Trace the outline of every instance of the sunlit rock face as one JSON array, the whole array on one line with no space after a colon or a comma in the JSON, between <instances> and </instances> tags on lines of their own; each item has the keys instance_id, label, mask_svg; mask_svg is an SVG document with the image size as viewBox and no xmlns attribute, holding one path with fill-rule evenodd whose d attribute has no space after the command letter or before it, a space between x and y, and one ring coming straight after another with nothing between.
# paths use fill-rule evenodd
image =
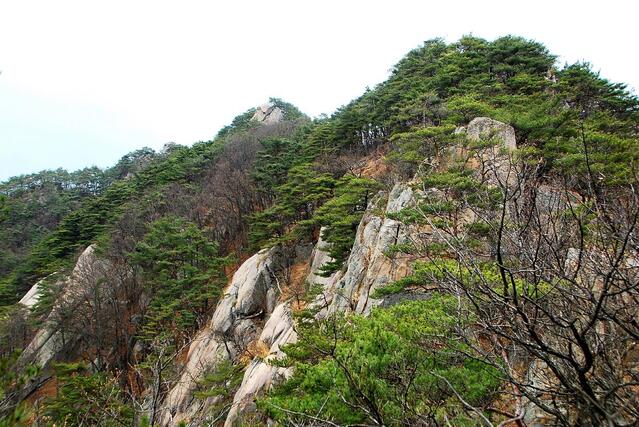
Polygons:
<instances>
[{"instance_id":1,"label":"sunlit rock face","mask_svg":"<svg viewBox=\"0 0 639 427\"><path fill-rule=\"evenodd\" d=\"M257 107L255 112L251 120L266 124L272 124L280 122L284 119L284 111L279 107L274 104L270 103L266 103Z\"/></svg>"},{"instance_id":2,"label":"sunlit rock face","mask_svg":"<svg viewBox=\"0 0 639 427\"><path fill-rule=\"evenodd\" d=\"M231 285L218 305L208 328L198 335L191 347L182 377L171 391L165 403L165 410L162 420L164 425L171 425L183 420L193 420L206 405L191 398L196 380L208 369L213 369L220 360L229 359L234 360L252 343L258 343L262 351L247 364L241 385L236 392L225 422L226 427L240 424L256 410L254 399L291 374L289 369L276 367L269 363L272 359L284 357L281 347L298 339L293 324L291 302L281 299L277 272L286 261L279 248L260 251L245 262L234 275ZM381 192L371 201L358 226L355 239L351 252L342 269L327 277L321 275L321 267L331 260L326 242L320 236L309 258L306 286L319 285L323 290L312 304L318 308L318 318L341 312L368 314L373 307L398 303L403 297L374 298L375 291L409 274L412 258L406 255L391 254L395 245L406 243L411 230L399 221L389 218L389 214L414 206L426 194L409 183L396 183L390 192ZM460 130L472 141L491 139L496 147L472 154L480 157L491 168L491 162L504 158L504 150L515 148L514 131L509 125L486 118L477 118ZM259 107L254 116L255 121L269 120L272 106ZM498 178L508 178L500 167L491 171Z\"/></svg>"},{"instance_id":3,"label":"sunlit rock face","mask_svg":"<svg viewBox=\"0 0 639 427\"><path fill-rule=\"evenodd\" d=\"M192 392L195 388L198 380L203 377L207 370L213 369L221 361L235 358L258 333L254 320L245 318L268 309L269 303L267 296L275 285L271 273L274 263L279 255L275 249L260 251L244 262L234 275L230 285L219 303L207 328L199 332L190 346L185 367L176 385L170 390L165 402L161 419L163 425L172 425L182 420L189 420L201 407L203 402L193 399Z\"/></svg>"},{"instance_id":4,"label":"sunlit rock face","mask_svg":"<svg viewBox=\"0 0 639 427\"><path fill-rule=\"evenodd\" d=\"M260 349L260 353L248 362L241 385L234 396L225 425L230 426L240 423L243 418L255 411L255 398L292 373L288 369L276 367L269 363L273 359L283 357L282 346L296 341L297 337L294 327L291 302L280 299L282 282L280 272L295 259L305 259L308 266L308 273L305 278L306 285L321 285L324 291L314 303L323 308L319 316L325 316L331 311L347 310L365 313L380 302L368 297L375 289L406 274L408 267L406 261L388 258L384 254L393 244L402 242L405 237L402 227L398 222L384 217L386 212L396 212L413 203L413 190L405 184L397 184L388 195L381 193L366 212L358 229L353 251L343 269L328 277L320 276L320 268L331 259L327 252L326 243L320 238L310 255L306 249L285 252L278 247L260 251L244 262L234 275L230 285L219 303L207 328L199 332L190 346L186 362L180 377L165 399L160 417L162 425L174 425L183 420L195 425L206 411L208 403L192 397L198 380L224 360L236 360L250 347ZM377 206L384 206L380 212Z\"/></svg>"},{"instance_id":5,"label":"sunlit rock face","mask_svg":"<svg viewBox=\"0 0 639 427\"><path fill-rule=\"evenodd\" d=\"M311 256L309 272L306 279L307 286L320 285L322 291L313 303L319 310L317 316L321 318L339 312L349 312L367 315L374 306L395 304L407 296L374 298L375 291L409 274L412 258L406 255L391 255L393 246L407 242L411 230L399 221L389 218L389 214L398 212L405 208L414 207L418 200L426 195L408 183L396 183L390 192L381 192L371 201L358 226L354 243L351 252L342 269L327 277L320 275L321 267L331 260L327 244L322 238L322 231ZM248 365L241 385L236 394L225 425L229 427L236 424L255 410L254 398L265 392L283 378L292 373L287 370L269 365L268 361L282 356L281 345L297 340L290 314L290 305L285 302L277 306L264 328L259 340L268 347L267 355L256 358ZM459 132L466 132L469 139L477 141L481 138L496 138L495 148L478 154L488 163L504 156L503 150L515 149L514 132L511 126L486 118L477 118ZM498 168L497 173L504 172ZM412 298L421 296L408 296Z\"/></svg>"},{"instance_id":6,"label":"sunlit rock face","mask_svg":"<svg viewBox=\"0 0 639 427\"><path fill-rule=\"evenodd\" d=\"M517 148L515 132L513 127L505 123L486 117L478 117L474 119L466 126L465 131L468 138L475 141L479 141L481 139L489 139L494 138L499 141L502 147L509 150L513 150Z\"/></svg>"},{"instance_id":7,"label":"sunlit rock face","mask_svg":"<svg viewBox=\"0 0 639 427\"><path fill-rule=\"evenodd\" d=\"M197 336L189 352L188 361L181 379L171 391L166 401L163 424L171 425L182 420L193 420L205 405L194 401L191 395L196 379L207 369L214 368L218 360L236 358L251 343L258 343L262 351L247 364L241 385L236 392L225 422L226 427L240 424L255 412L255 399L292 373L289 369L276 367L269 363L273 359L283 357L282 346L297 340L292 317L291 301L282 300L276 271L286 262L279 249L273 248L267 251L262 251L247 260L234 275L231 285L220 302L207 329ZM335 313L348 312L367 315L376 306L394 304L407 297L401 295L374 299L375 291L409 274L412 257L392 253L393 246L406 243L411 232L406 225L388 216L405 208L414 207L419 199L427 196L427 192L415 189L413 183L396 183L390 192L381 192L371 201L358 226L355 239L351 252L342 269L327 277L321 275L321 267L331 260L328 245L322 238L322 232L309 258L306 286L319 285L322 291L312 303L318 310L317 317L321 318ZM493 144L469 154L477 158L474 165L480 173L493 176L489 180L510 179L504 161L509 151L516 147L514 130L509 125L487 118L477 118L457 132L466 134L469 141L491 140ZM279 116L271 104L256 109L254 120L267 121ZM453 155L469 155L468 150ZM257 319L265 321L262 328Z\"/></svg>"},{"instance_id":8,"label":"sunlit rock face","mask_svg":"<svg viewBox=\"0 0 639 427\"><path fill-rule=\"evenodd\" d=\"M265 325L259 338L259 343L266 349L265 353L254 358L247 367L241 384L234 397L232 405L226 419L225 426L241 425L242 419L255 411L255 398L269 389L292 373L290 369L279 368L270 364L271 360L283 357L282 346L296 342L297 338L292 317L292 309L290 301L286 301L279 304L273 311ZM332 289L336 280L342 277L343 272L339 271L327 278L320 275L321 267L332 259L326 249L326 242L319 238L311 254L309 262L309 271L305 279L306 286L317 285L322 286L323 290L314 303L318 308L327 306L332 298ZM327 312L325 308L319 312L319 316L324 316Z\"/></svg>"},{"instance_id":9,"label":"sunlit rock face","mask_svg":"<svg viewBox=\"0 0 639 427\"><path fill-rule=\"evenodd\" d=\"M309 272L306 278L307 286L319 285L324 289L313 303L319 310L318 317L322 317L334 312L348 311L367 314L372 307L381 304L382 300L374 299L369 295L384 285L404 276L408 273L408 259L400 257L390 258L384 254L395 244L405 242L406 231L400 223L385 217L387 213L396 212L415 203L414 192L407 184L396 184L389 194L381 193L371 203L358 227L356 239L350 256L343 269L326 278L320 275L321 267L331 259L327 251L327 243L320 238L315 246L311 257ZM275 367L268 362L284 356L281 347L286 344L295 342L297 338L291 314L291 306L289 302L284 302L275 307L258 340L269 350L252 360L246 369L242 383L235 396L225 424L226 427L241 424L241 420L255 411L254 399L291 374L289 369Z\"/></svg>"},{"instance_id":10,"label":"sunlit rock face","mask_svg":"<svg viewBox=\"0 0 639 427\"><path fill-rule=\"evenodd\" d=\"M21 304L28 308L30 308L36 304L39 298L39 291L44 279L39 281L31 287L27 293L20 299L19 304Z\"/></svg>"}]
</instances>

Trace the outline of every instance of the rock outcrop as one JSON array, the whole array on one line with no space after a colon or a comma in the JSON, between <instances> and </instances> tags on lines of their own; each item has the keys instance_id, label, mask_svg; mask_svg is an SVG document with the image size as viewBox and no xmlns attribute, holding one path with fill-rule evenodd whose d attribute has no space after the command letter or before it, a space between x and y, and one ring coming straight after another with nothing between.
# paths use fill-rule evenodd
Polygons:
<instances>
[{"instance_id":1,"label":"rock outcrop","mask_svg":"<svg viewBox=\"0 0 639 427\"><path fill-rule=\"evenodd\" d=\"M494 139L500 143L501 147L509 150L513 150L517 148L515 131L513 127L505 123L486 117L477 117L470 122L464 129L468 138L474 141Z\"/></svg>"},{"instance_id":2,"label":"rock outcrop","mask_svg":"<svg viewBox=\"0 0 639 427\"><path fill-rule=\"evenodd\" d=\"M407 242L410 232L406 225L389 217L405 208L416 206L417 199L428 198L431 190L415 190L411 183L396 183L390 192L381 192L372 199L357 228L354 244L343 268L328 277L320 275L321 267L331 260L326 242L320 237L312 253L305 247L289 248L275 247L258 252L243 263L234 274L208 325L196 335L190 345L177 380L164 399L158 413L160 424L167 426L184 422L196 425L206 421L208 409L217 402L216 398L197 399L194 395L200 381L223 361L247 363L242 381L235 393L225 421L227 427L236 425L255 411L255 398L292 373L288 369L275 366L270 362L283 356L282 347L297 340L292 314L292 302L285 299L292 264L305 264L307 286L318 285L324 289L313 303L320 309L317 314L319 318L338 312L348 312L367 315L374 306L395 304L406 296L375 298L375 291L409 274L413 258L404 254L394 255L393 247ZM477 170L485 174L484 165L488 165L496 180L509 180L511 171L505 169L504 154L516 147L512 126L486 118L478 118L456 132L466 134L468 140L482 143L479 148L461 149L450 153L457 158L475 158ZM61 350L60 336L48 319L25 352L26 356L44 366ZM93 271L100 262L95 256L92 246L81 255L72 274L65 279L63 301L72 299L86 271ZM267 104L258 108L252 119L264 123L277 123L285 113L277 106ZM27 307L36 302L39 283L20 301ZM498 143L483 145L483 141L496 139Z\"/></svg>"},{"instance_id":3,"label":"rock outcrop","mask_svg":"<svg viewBox=\"0 0 639 427\"><path fill-rule=\"evenodd\" d=\"M235 394L225 422L226 427L236 425L255 411L255 398L292 373L268 362L284 356L282 346L296 341L297 337L292 319L290 302L278 300L281 290L277 271L282 268L283 257L278 248L260 252L247 260L235 274L231 284L217 308L209 326L196 337L189 351L188 360L180 379L166 400L162 424L169 425L192 419L201 411L206 410L206 403L193 401L192 394L197 380L208 369L213 369L220 359L234 360L254 342L262 349L248 364L241 384ZM320 237L309 259L309 270L306 280L307 286L319 285L324 289L312 304L321 309L316 316L320 318L336 312L349 312L367 315L374 306L395 304L405 296L382 299L372 297L375 291L409 274L412 258L406 255L392 255L393 246L407 242L409 231L406 225L387 216L415 205L419 199L428 195L406 183L396 183L390 192L380 192L370 203L357 229L355 241L350 254L343 268L327 278L319 274L322 266L331 260L326 243ZM466 152L488 166L498 161L497 168L491 169L497 179L508 179L510 171L504 169L500 162L506 152L516 148L514 129L508 125L488 118L476 118L467 127L458 129L458 133L465 133L470 141L497 141L479 149L479 154ZM255 120L266 122L280 115L272 105L259 107L254 116Z\"/></svg>"},{"instance_id":4,"label":"rock outcrop","mask_svg":"<svg viewBox=\"0 0 639 427\"><path fill-rule=\"evenodd\" d=\"M87 285L103 278L106 273L105 262L95 255L95 246L91 245L85 249L78 259L72 273L58 280L53 286L62 291L51 311L34 337L21 355L21 360L30 363L34 363L44 368L63 351L68 351L72 344L78 338L71 336L63 336L58 326L59 322L60 312L81 302L83 293L88 292ZM30 307L36 303L39 296L39 291L43 281L38 281L20 301L25 306Z\"/></svg>"},{"instance_id":5,"label":"rock outcrop","mask_svg":"<svg viewBox=\"0 0 639 427\"><path fill-rule=\"evenodd\" d=\"M250 413L255 410L254 397L260 393L269 389L271 385L291 375L290 369L273 366L270 362L274 359L278 359L284 357L281 347L286 344L295 342L297 338L291 315L291 309L289 303L285 302L277 306L266 323L258 341L269 348L267 356L256 357L251 361L245 372L242 383L235 394L231 408L226 419L225 426L229 427L234 425L242 414Z\"/></svg>"},{"instance_id":6,"label":"rock outcrop","mask_svg":"<svg viewBox=\"0 0 639 427\"><path fill-rule=\"evenodd\" d=\"M283 357L282 346L296 341L297 337L292 318L290 301L277 301L280 294L278 275L286 258L277 247L262 251L245 261L235 274L230 285L214 314L208 328L198 334L189 351L187 363L179 380L166 399L162 420L162 425L173 425L177 422L194 420L206 410L207 403L193 399L192 394L198 380L208 369L214 369L219 360L234 360L253 343L263 350L247 364L241 385L235 394L225 423L227 427L235 425L255 411L254 399L291 373L289 369L277 367L270 363L274 359ZM415 203L415 191L407 184L396 184L388 194L381 192L370 204L359 225L353 249L343 269L328 277L320 276L320 268L331 259L321 236L308 260L309 270L306 280L307 285L321 285L324 293L314 302L325 309L319 312L320 317L332 312L347 311L366 314L383 301L370 296L375 290L409 273L409 259L405 257L388 257L387 253L394 245L406 241L406 231L401 223L386 217L386 214L396 212ZM266 321L261 328L261 318Z\"/></svg>"},{"instance_id":7,"label":"rock outcrop","mask_svg":"<svg viewBox=\"0 0 639 427\"><path fill-rule=\"evenodd\" d=\"M213 370L223 360L236 360L243 355L251 357L250 350L254 343L262 342L279 352L278 346L290 334L283 334L285 330L293 330L290 317L286 318L287 309L285 304L276 305L281 291L281 277L289 262L299 258L308 258L308 251L299 250L297 254L285 253L279 246L266 250L262 250L245 261L234 274L230 285L219 303L207 328L203 330L196 336L189 349L185 366L177 383L170 391L165 401L161 416L161 425L174 425L179 422L192 420L197 414L205 411L210 402L194 399L193 394L198 382L208 371ZM248 395L265 385L272 372L271 367L265 364L261 365L255 360L249 366L247 373L238 393ZM234 402L233 413L237 415L242 400L241 395Z\"/></svg>"},{"instance_id":8,"label":"rock outcrop","mask_svg":"<svg viewBox=\"0 0 639 427\"><path fill-rule=\"evenodd\" d=\"M458 160L465 157L468 164L479 172L482 182L494 185L514 185L517 179L517 166L510 155L517 147L515 131L513 127L505 123L486 117L477 117L464 127L456 128L455 134L464 135L471 144L470 149L462 149L456 146L453 150L453 159Z\"/></svg>"},{"instance_id":9,"label":"rock outcrop","mask_svg":"<svg viewBox=\"0 0 639 427\"><path fill-rule=\"evenodd\" d=\"M283 110L275 104L271 103L268 103L258 106L251 120L259 122L265 124L272 124L277 123L283 120L285 115Z\"/></svg>"},{"instance_id":10,"label":"rock outcrop","mask_svg":"<svg viewBox=\"0 0 639 427\"><path fill-rule=\"evenodd\" d=\"M20 299L19 304L20 304L28 308L30 308L36 304L39 298L39 291L45 279L40 280L32 286L26 294Z\"/></svg>"},{"instance_id":11,"label":"rock outcrop","mask_svg":"<svg viewBox=\"0 0 639 427\"><path fill-rule=\"evenodd\" d=\"M225 426L229 427L238 424L243 417L248 415L255 411L254 399L274 385L291 374L290 369L276 367L271 364L273 360L283 357L282 346L296 342L297 338L292 317L290 301L285 301L277 306L266 323L259 338L259 343L268 349L265 355L260 355L252 360L246 370L241 384L234 397L233 403L226 419ZM338 271L328 278L320 275L321 267L332 259L326 250L326 243L322 240L320 231L320 237L313 250L308 273L305 280L307 286L318 285L323 287L323 291L314 303L319 307L325 307L328 301L332 301L332 289L336 281L343 276L343 271ZM326 315L327 311L324 309L318 313L319 317Z\"/></svg>"},{"instance_id":12,"label":"rock outcrop","mask_svg":"<svg viewBox=\"0 0 639 427\"><path fill-rule=\"evenodd\" d=\"M406 183L397 183L387 196L383 210L377 209L377 205L384 205L385 194L381 194L371 202L358 227L354 245L345 266L344 275L335 275L330 286L331 304L328 312L350 311L361 314L368 314L371 308L382 303L382 301L371 297L375 290L408 274L410 261L409 257L402 255L392 257L386 256L394 245L401 244L406 241L406 226L398 221L385 217L390 213L395 213L414 204L415 200L414 190Z\"/></svg>"}]
</instances>

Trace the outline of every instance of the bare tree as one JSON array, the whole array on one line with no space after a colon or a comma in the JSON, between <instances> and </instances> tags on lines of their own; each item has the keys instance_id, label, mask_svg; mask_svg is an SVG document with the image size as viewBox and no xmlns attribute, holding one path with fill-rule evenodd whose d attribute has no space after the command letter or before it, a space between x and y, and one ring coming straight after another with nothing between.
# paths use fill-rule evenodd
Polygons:
<instances>
[{"instance_id":1,"label":"bare tree","mask_svg":"<svg viewBox=\"0 0 639 427\"><path fill-rule=\"evenodd\" d=\"M637 220L639 216L639 197L636 179L624 185L606 186L589 174L543 176L541 164L530 164L519 160L514 153L506 154L482 149L460 154L454 167L434 168L432 173L458 173L457 177L447 176L448 182L427 180L423 190L424 197L418 209L421 219L413 244L429 265L424 283L457 296L460 302L459 315L471 317L475 327L459 331L491 363L502 371L516 400L516 420L521 423L525 415L536 411L540 417L558 425L609 426L635 425L639 419L639 373L637 355L639 300Z\"/></svg>"}]
</instances>

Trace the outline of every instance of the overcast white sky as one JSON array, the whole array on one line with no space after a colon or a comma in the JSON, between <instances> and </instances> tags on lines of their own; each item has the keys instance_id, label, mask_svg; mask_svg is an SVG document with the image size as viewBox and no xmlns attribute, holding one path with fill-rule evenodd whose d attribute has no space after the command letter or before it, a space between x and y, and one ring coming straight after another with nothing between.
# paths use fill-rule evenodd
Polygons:
<instances>
[{"instance_id":1,"label":"overcast white sky","mask_svg":"<svg viewBox=\"0 0 639 427\"><path fill-rule=\"evenodd\" d=\"M639 88L638 23L639 2L631 0L584 1L540 0L529 1L455 0L389 1L212 1L137 1L0 0L0 180L19 174L60 167L72 170L90 165L109 166L125 153L144 146L158 148L170 141L186 144L209 139L236 115L274 96L287 100L312 116L330 112L386 78L389 69L407 52L429 38L442 37L451 42L468 33L490 39L510 33L541 41L564 61L588 60L604 77Z\"/></svg>"}]
</instances>

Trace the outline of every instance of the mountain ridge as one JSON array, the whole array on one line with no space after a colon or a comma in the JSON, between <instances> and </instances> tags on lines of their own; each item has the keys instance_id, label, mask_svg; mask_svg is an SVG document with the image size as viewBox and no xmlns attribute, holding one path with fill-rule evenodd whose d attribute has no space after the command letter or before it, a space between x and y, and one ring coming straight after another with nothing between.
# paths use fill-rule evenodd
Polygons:
<instances>
[{"instance_id":1,"label":"mountain ridge","mask_svg":"<svg viewBox=\"0 0 639 427\"><path fill-rule=\"evenodd\" d=\"M32 378L57 378L57 395L40 398L41 407L18 406L27 389L6 384L3 414L17 419L77 423L82 416L99 425L116 421L130 425L224 424L336 425L347 424L412 425L466 424L623 425L636 421L639 409L632 399L638 364L632 352L637 340L636 245L635 229L639 210L635 191L639 102L623 85L607 82L582 63L560 67L542 44L509 35L491 42L469 35L450 45L437 38L408 53L394 68L389 79L326 118L312 120L279 98L241 114L213 140L189 147L173 146L132 172L80 203L0 283L3 290L2 349L11 369L37 361L45 374L32 373ZM44 335L60 337L58 345L43 352L27 350L12 360L8 355ZM15 302L37 283L39 297L31 312ZM88 247L96 260L70 270L78 253L83 260ZM14 216L17 204L0 210ZM99 390L105 401L90 400Z\"/></svg>"}]
</instances>

